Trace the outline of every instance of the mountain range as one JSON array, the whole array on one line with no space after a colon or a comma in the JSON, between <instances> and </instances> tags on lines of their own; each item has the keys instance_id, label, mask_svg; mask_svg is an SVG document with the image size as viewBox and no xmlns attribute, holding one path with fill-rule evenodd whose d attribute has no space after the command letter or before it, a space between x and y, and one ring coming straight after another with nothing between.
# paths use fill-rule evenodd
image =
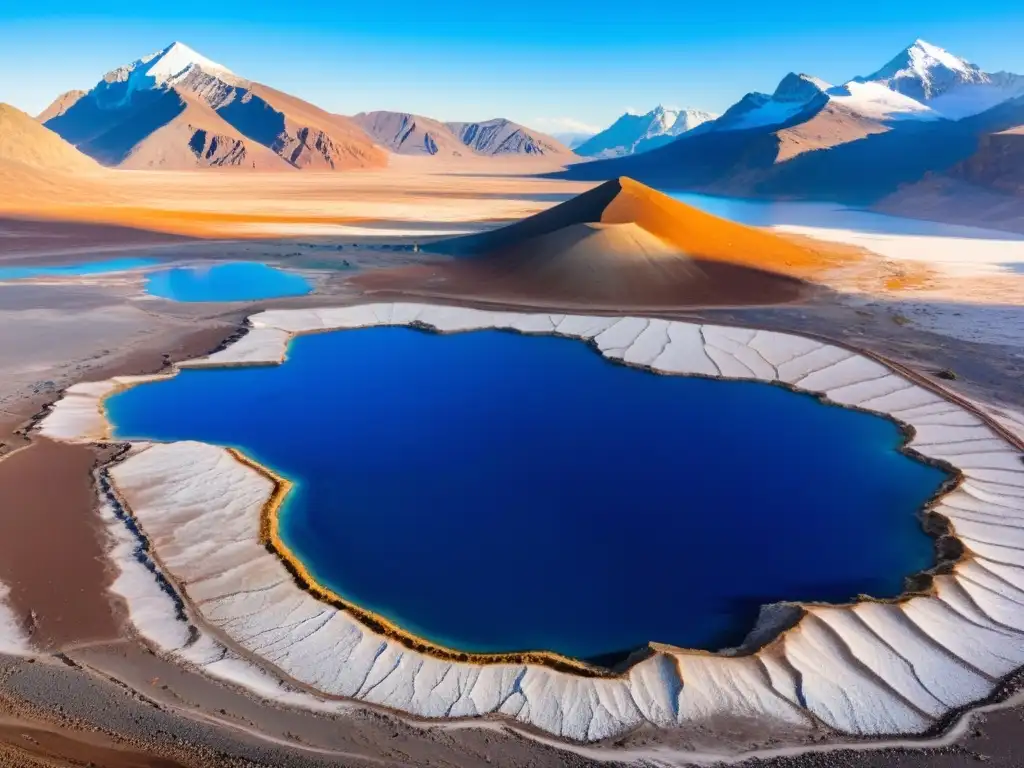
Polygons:
<instances>
[{"instance_id":1,"label":"mountain range","mask_svg":"<svg viewBox=\"0 0 1024 768\"><path fill-rule=\"evenodd\" d=\"M672 110L659 105L653 110L643 115L626 112L608 128L574 147L574 151L579 155L587 157L614 157L639 153L667 144L677 137L717 117L710 113L694 109Z\"/></svg>"},{"instance_id":2,"label":"mountain range","mask_svg":"<svg viewBox=\"0 0 1024 768\"><path fill-rule=\"evenodd\" d=\"M458 156L473 155L570 155L571 151L556 139L505 119L494 119L482 122L463 123L457 122L443 122L410 113L377 111L355 115L353 119L375 141L397 154Z\"/></svg>"},{"instance_id":3,"label":"mountain range","mask_svg":"<svg viewBox=\"0 0 1024 768\"><path fill-rule=\"evenodd\" d=\"M63 93L37 117L39 131L28 130L23 113L7 110L0 137L0 158L24 178L28 167L83 169L104 166L153 169L230 168L273 170L338 170L383 167L400 154L438 159L479 157L542 158L563 178L600 181L626 176L663 188L755 197L823 199L951 220L992 217L988 209L1024 222L1016 213L1024 188L1024 76L1003 72L988 72L932 44L918 39L873 73L833 85L809 74L787 73L772 93L749 92L717 117L697 110L671 110L660 106L644 115L628 113L572 150L554 138L503 118L480 122L444 122L411 113L380 111L347 116L330 113L298 98L244 78L179 43L107 73L91 90ZM973 207L964 202L968 194L976 195Z\"/></svg>"},{"instance_id":4,"label":"mountain range","mask_svg":"<svg viewBox=\"0 0 1024 768\"><path fill-rule=\"evenodd\" d=\"M629 176L665 188L687 189L729 195L831 199L854 204L871 204L926 176L954 172L957 167L986 168L972 175L974 185L986 184L999 165L990 160L997 147L1016 146L1014 129L1024 125L1024 76L1003 72L989 73L925 41L917 40L877 71L836 86L808 74L786 74L772 94L750 92L718 117L678 136L666 144L646 152L573 165L559 175L575 179L601 180ZM967 161L979 151L988 155L972 164Z\"/></svg>"},{"instance_id":5,"label":"mountain range","mask_svg":"<svg viewBox=\"0 0 1024 768\"><path fill-rule=\"evenodd\" d=\"M37 117L42 123L102 165L121 168L180 169L220 167L265 170L341 170L387 166L390 153L441 155L571 155L571 151L552 138L502 118L481 123L443 123L409 114L377 112L349 117L328 112L300 99L238 75L178 41L164 49L108 72L91 90L63 93Z\"/></svg>"}]
</instances>

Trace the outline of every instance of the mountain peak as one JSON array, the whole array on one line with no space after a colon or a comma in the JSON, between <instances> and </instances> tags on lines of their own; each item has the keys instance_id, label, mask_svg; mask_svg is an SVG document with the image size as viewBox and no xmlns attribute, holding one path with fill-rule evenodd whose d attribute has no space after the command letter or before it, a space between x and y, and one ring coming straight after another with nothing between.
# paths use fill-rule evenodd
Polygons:
<instances>
[{"instance_id":1,"label":"mountain peak","mask_svg":"<svg viewBox=\"0 0 1024 768\"><path fill-rule=\"evenodd\" d=\"M771 99L778 102L791 102L804 104L831 88L831 85L820 79L806 74L789 72L780 82Z\"/></svg>"},{"instance_id":2,"label":"mountain peak","mask_svg":"<svg viewBox=\"0 0 1024 768\"><path fill-rule=\"evenodd\" d=\"M717 116L691 108L668 107L659 103L655 108L643 114L632 111L626 112L609 127L574 148L577 154L588 157L610 157L626 155L649 150L668 142Z\"/></svg>"},{"instance_id":3,"label":"mountain peak","mask_svg":"<svg viewBox=\"0 0 1024 768\"><path fill-rule=\"evenodd\" d=\"M964 60L941 48L919 38L910 46L906 50L910 62L914 68L918 70L941 66L954 71L966 72L976 68Z\"/></svg>"},{"instance_id":4,"label":"mountain peak","mask_svg":"<svg viewBox=\"0 0 1024 768\"><path fill-rule=\"evenodd\" d=\"M200 54L183 43L176 41L166 47L107 73L94 91L97 104L103 108L119 108L130 101L134 92L170 87L179 83L198 70L213 77L236 84L242 81L225 67Z\"/></svg>"},{"instance_id":5,"label":"mountain peak","mask_svg":"<svg viewBox=\"0 0 1024 768\"><path fill-rule=\"evenodd\" d=\"M146 74L161 85L174 82L182 78L194 67L198 67L208 74L216 75L233 74L227 68L202 55L183 43L176 41L144 62L149 65Z\"/></svg>"},{"instance_id":6,"label":"mountain peak","mask_svg":"<svg viewBox=\"0 0 1024 768\"><path fill-rule=\"evenodd\" d=\"M879 70L865 78L857 78L857 82L877 82L893 90L920 101L926 101L941 95L957 85L971 83L987 83L991 78L976 66L925 40L917 39Z\"/></svg>"}]
</instances>

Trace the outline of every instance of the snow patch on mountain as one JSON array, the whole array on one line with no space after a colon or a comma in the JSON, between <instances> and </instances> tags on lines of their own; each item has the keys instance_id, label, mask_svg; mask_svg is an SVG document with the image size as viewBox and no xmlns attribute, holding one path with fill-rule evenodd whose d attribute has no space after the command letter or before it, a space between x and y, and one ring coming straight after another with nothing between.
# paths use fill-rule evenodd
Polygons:
<instances>
[{"instance_id":1,"label":"snow patch on mountain","mask_svg":"<svg viewBox=\"0 0 1024 768\"><path fill-rule=\"evenodd\" d=\"M940 117L935 110L901 93L894 91L879 83L873 82L863 83L852 81L841 86L831 88L826 91L830 101L864 117L881 120L918 119L936 119Z\"/></svg>"},{"instance_id":2,"label":"snow patch on mountain","mask_svg":"<svg viewBox=\"0 0 1024 768\"><path fill-rule=\"evenodd\" d=\"M590 157L611 157L635 154L661 146L715 118L714 114L694 109L669 109L660 105L646 114L637 114L627 111L610 126L575 148L577 154Z\"/></svg>"},{"instance_id":3,"label":"snow patch on mountain","mask_svg":"<svg viewBox=\"0 0 1024 768\"><path fill-rule=\"evenodd\" d=\"M824 92L832 86L828 83L813 76L803 74L789 73L780 82L774 93L770 95L758 92L748 93L708 129L718 131L743 130L786 123L810 108L812 102L820 101L823 105L827 97Z\"/></svg>"},{"instance_id":4,"label":"snow patch on mountain","mask_svg":"<svg viewBox=\"0 0 1024 768\"><path fill-rule=\"evenodd\" d=\"M875 82L921 102L927 102L958 86L966 84L983 84L991 82L989 75L973 64L925 41L919 39L895 57L878 71L864 78L855 78L860 82Z\"/></svg>"},{"instance_id":5,"label":"snow patch on mountain","mask_svg":"<svg viewBox=\"0 0 1024 768\"><path fill-rule=\"evenodd\" d=\"M170 87L186 79L198 70L230 83L244 82L228 69L202 55L180 42L175 42L166 48L107 73L94 91L94 96L98 104L105 108L121 108L129 102L135 92Z\"/></svg>"}]
</instances>

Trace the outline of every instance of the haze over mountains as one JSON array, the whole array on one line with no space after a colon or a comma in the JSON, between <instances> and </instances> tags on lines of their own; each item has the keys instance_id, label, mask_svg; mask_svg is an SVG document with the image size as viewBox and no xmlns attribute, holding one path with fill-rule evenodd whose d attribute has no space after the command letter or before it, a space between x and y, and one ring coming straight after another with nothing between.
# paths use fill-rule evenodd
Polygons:
<instances>
[{"instance_id":1,"label":"haze over mountains","mask_svg":"<svg viewBox=\"0 0 1024 768\"><path fill-rule=\"evenodd\" d=\"M647 152L575 165L563 173L567 178L601 180L626 175L665 188L687 189L727 195L829 199L855 204L870 204L928 175L943 174L982 150L990 159L981 158L971 167L996 169L991 157L995 147L1016 146L1013 130L1024 125L1024 77L1004 72L989 73L931 44L919 39L873 74L835 86L807 74L789 73L772 94L749 93L718 118L683 134L667 144Z\"/></svg>"}]
</instances>

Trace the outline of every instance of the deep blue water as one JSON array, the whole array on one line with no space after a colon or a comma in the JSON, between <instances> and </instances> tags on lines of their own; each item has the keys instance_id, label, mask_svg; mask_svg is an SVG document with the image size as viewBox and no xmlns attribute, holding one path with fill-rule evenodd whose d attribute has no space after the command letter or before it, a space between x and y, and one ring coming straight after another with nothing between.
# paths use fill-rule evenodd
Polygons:
<instances>
[{"instance_id":1,"label":"deep blue water","mask_svg":"<svg viewBox=\"0 0 1024 768\"><path fill-rule=\"evenodd\" d=\"M256 262L231 262L205 266L177 267L150 273L146 280L146 291L152 295L181 302L218 302L255 300L309 294L312 290L312 284L304 277Z\"/></svg>"},{"instance_id":2,"label":"deep blue water","mask_svg":"<svg viewBox=\"0 0 1024 768\"><path fill-rule=\"evenodd\" d=\"M0 267L0 280L10 280L56 276L61 277L79 276L117 272L147 268L160 264L159 260L151 258L117 258L105 260L66 265L50 266L14 266Z\"/></svg>"},{"instance_id":3,"label":"deep blue water","mask_svg":"<svg viewBox=\"0 0 1024 768\"><path fill-rule=\"evenodd\" d=\"M738 644L751 627L761 603L780 600L844 601L862 592L882 598L900 593L904 576L933 564L933 545L915 515L946 476L896 450L902 439L894 423L766 384L660 376L607 362L585 344L573 340L489 331L444 336L403 328L377 328L306 336L293 340L285 366L183 371L173 379L136 386L107 402L119 437L199 440L234 446L298 483L282 510L282 535L320 580L345 597L439 643L469 651L548 649L583 658L627 650L652 641L709 649Z\"/></svg>"}]
</instances>

